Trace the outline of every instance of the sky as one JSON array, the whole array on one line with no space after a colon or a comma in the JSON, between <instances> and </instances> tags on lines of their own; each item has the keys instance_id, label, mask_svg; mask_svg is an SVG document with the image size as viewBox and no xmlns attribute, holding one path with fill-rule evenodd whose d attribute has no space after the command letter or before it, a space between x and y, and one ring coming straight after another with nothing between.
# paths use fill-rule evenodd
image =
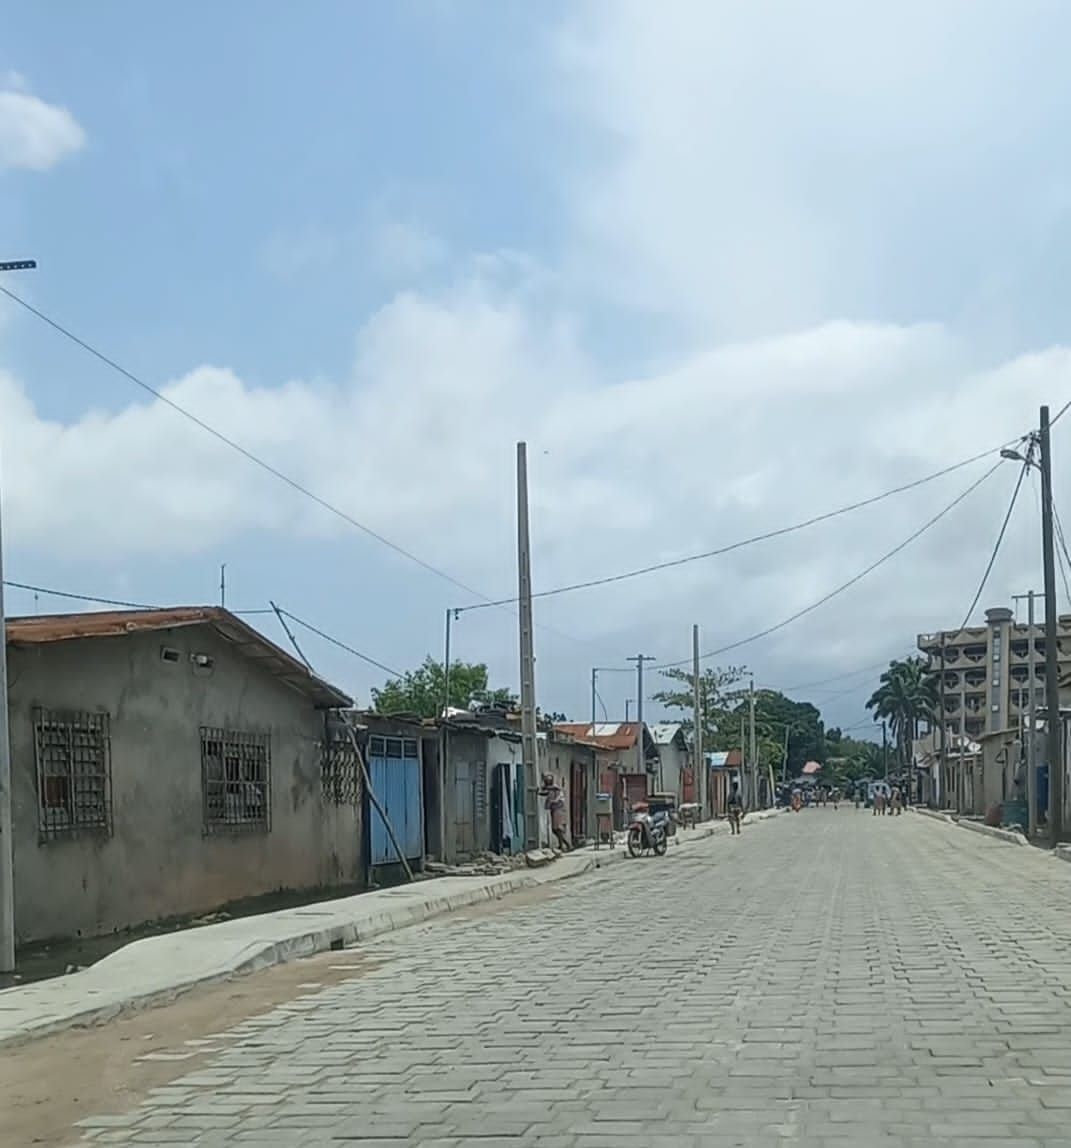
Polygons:
<instances>
[{"instance_id":1,"label":"sky","mask_svg":"<svg viewBox=\"0 0 1071 1148\"><path fill-rule=\"evenodd\" d=\"M122 0L21 5L2 0L0 17L0 258L37 258L37 271L5 274L1 284L164 396L163 402L11 300L0 297L0 463L3 485L4 577L25 584L147 604L216 604L225 562L228 607L267 612L271 601L398 673L442 652L444 617L454 607L453 656L488 663L494 684L517 683L517 619L510 607L470 607L516 594L515 443L528 442L534 588L543 591L713 550L899 487L1025 434L1071 398L1071 348L1065 278L1071 257L1071 154L1062 144L1071 107L1071 76L1063 62L1071 9L1055 0L780 4L759 0L528 4L515 0L189 4L169 10ZM607 717L620 717L636 685L627 658L688 659L696 622L707 665L745 666L758 683L819 704L827 721L872 737L863 705L883 661L912 651L917 633L959 626L979 587L1018 474L1008 461L894 556L828 602L756 641L744 642L829 594L920 530L998 461L993 454L920 487L792 534L633 579L536 600L537 696L542 708L587 716L593 666ZM1036 480L1024 486L975 615L1041 584ZM366 703L385 672L300 627L294 632L316 669ZM1071 415L1052 430L1057 509L1071 477ZM9 614L70 610L75 601L8 588ZM176 412L177 405L321 500L310 498ZM288 641L269 612L248 617L284 646ZM648 714L662 678L647 668Z\"/></svg>"}]
</instances>

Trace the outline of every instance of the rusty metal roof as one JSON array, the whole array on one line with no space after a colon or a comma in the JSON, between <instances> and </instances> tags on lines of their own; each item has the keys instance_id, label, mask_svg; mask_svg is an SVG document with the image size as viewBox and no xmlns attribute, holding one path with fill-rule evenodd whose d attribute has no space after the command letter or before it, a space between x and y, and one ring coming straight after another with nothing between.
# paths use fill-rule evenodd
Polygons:
<instances>
[{"instance_id":1,"label":"rusty metal roof","mask_svg":"<svg viewBox=\"0 0 1071 1148\"><path fill-rule=\"evenodd\" d=\"M616 750L626 750L635 748L638 726L636 722L620 723L588 723L559 723L552 727L555 731L569 734L579 741L589 742L605 749Z\"/></svg>"},{"instance_id":2,"label":"rusty metal roof","mask_svg":"<svg viewBox=\"0 0 1071 1148\"><path fill-rule=\"evenodd\" d=\"M120 637L135 633L156 632L191 626L210 626L241 654L307 697L319 708L338 708L352 705L351 698L310 671L306 666L241 619L222 607L171 607L158 609L111 611L8 618L7 623L7 642L18 647L80 639Z\"/></svg>"}]
</instances>

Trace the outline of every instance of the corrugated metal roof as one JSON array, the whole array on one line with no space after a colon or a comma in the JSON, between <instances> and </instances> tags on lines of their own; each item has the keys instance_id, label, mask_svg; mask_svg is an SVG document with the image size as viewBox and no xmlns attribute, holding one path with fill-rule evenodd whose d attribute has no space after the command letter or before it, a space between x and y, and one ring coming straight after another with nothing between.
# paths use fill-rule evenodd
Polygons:
<instances>
[{"instance_id":1,"label":"corrugated metal roof","mask_svg":"<svg viewBox=\"0 0 1071 1148\"><path fill-rule=\"evenodd\" d=\"M122 636L200 625L210 626L244 656L261 665L265 670L308 697L318 706L324 708L344 708L352 705L352 699L335 687L313 674L299 661L235 615L221 607L170 607L158 609L97 612L9 618L6 629L7 642L16 646L42 644L71 640Z\"/></svg>"},{"instance_id":2,"label":"corrugated metal roof","mask_svg":"<svg viewBox=\"0 0 1071 1148\"><path fill-rule=\"evenodd\" d=\"M682 727L680 723L657 723L649 726L649 731L654 742L658 745L668 745L681 733Z\"/></svg>"},{"instance_id":3,"label":"corrugated metal roof","mask_svg":"<svg viewBox=\"0 0 1071 1148\"><path fill-rule=\"evenodd\" d=\"M728 751L710 752L704 754L709 768L739 768L741 764L741 752L737 749Z\"/></svg>"},{"instance_id":4,"label":"corrugated metal roof","mask_svg":"<svg viewBox=\"0 0 1071 1148\"><path fill-rule=\"evenodd\" d=\"M553 725L553 729L570 735L578 740L591 742L602 748L616 750L635 749L638 726L635 722L622 723L582 723L562 723Z\"/></svg>"}]
</instances>

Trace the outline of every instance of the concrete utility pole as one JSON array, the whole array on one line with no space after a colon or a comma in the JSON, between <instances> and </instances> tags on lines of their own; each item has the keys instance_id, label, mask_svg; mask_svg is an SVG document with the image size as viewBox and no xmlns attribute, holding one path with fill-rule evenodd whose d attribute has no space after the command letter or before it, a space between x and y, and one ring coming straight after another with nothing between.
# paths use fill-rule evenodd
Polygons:
<instances>
[{"instance_id":1,"label":"concrete utility pole","mask_svg":"<svg viewBox=\"0 0 1071 1148\"><path fill-rule=\"evenodd\" d=\"M535 666L531 575L526 443L520 441L517 445L517 518L518 540L518 598L522 751L525 770L526 793L527 847L532 848L539 846L539 816L535 805L539 788L537 775L538 756L535 691Z\"/></svg>"},{"instance_id":2,"label":"concrete utility pole","mask_svg":"<svg viewBox=\"0 0 1071 1148\"><path fill-rule=\"evenodd\" d=\"M693 624L693 766L695 778L696 798L699 808L699 819L706 817L706 777L705 760L703 754L703 714L700 684L700 641L699 624Z\"/></svg>"},{"instance_id":3,"label":"concrete utility pole","mask_svg":"<svg viewBox=\"0 0 1071 1148\"><path fill-rule=\"evenodd\" d=\"M637 760L639 771L646 773L646 759L643 732L644 728L643 705L643 668L646 661L654 660L653 656L640 654L626 659L637 663L637 714L636 718L638 730L637 735Z\"/></svg>"},{"instance_id":4,"label":"concrete utility pole","mask_svg":"<svg viewBox=\"0 0 1071 1148\"><path fill-rule=\"evenodd\" d=\"M947 727L945 707L945 660L946 640L944 630L940 635L940 646L939 709L939 758L932 788L932 799L936 808L941 808L941 801L944 785L944 775L947 747ZM965 715L961 715L960 721L965 721Z\"/></svg>"},{"instance_id":5,"label":"concrete utility pole","mask_svg":"<svg viewBox=\"0 0 1071 1148\"><path fill-rule=\"evenodd\" d=\"M1050 837L1053 844L1059 843L1063 836L1063 794L1064 766L1062 748L1062 723L1059 710L1058 652L1057 637L1057 602L1054 543L1050 427L1049 408L1043 405L1040 409L1040 426L1039 433L1042 515L1042 538L1045 612L1046 668L1047 753L1049 772L1049 819Z\"/></svg>"},{"instance_id":6,"label":"concrete utility pole","mask_svg":"<svg viewBox=\"0 0 1071 1148\"><path fill-rule=\"evenodd\" d=\"M1028 631L1029 635L1028 658L1029 693L1028 698L1026 752L1028 818L1028 836L1031 841L1035 838L1037 830L1037 781L1036 740L1036 687L1035 683L1036 661L1036 642L1034 633L1035 617L1035 594L1032 589L1028 594Z\"/></svg>"},{"instance_id":7,"label":"concrete utility pole","mask_svg":"<svg viewBox=\"0 0 1071 1148\"><path fill-rule=\"evenodd\" d=\"M15 928L12 817L12 766L10 752L7 669L6 624L3 595L2 526L0 524L0 642L3 648L0 652L0 973L15 972ZM0 261L0 271L32 270L36 268L35 260Z\"/></svg>"},{"instance_id":8,"label":"concrete utility pole","mask_svg":"<svg viewBox=\"0 0 1071 1148\"><path fill-rule=\"evenodd\" d=\"M751 808L758 809L758 763L757 740L755 718L755 691L754 680L752 676L749 687L749 730L748 739L751 789L750 802Z\"/></svg>"}]
</instances>

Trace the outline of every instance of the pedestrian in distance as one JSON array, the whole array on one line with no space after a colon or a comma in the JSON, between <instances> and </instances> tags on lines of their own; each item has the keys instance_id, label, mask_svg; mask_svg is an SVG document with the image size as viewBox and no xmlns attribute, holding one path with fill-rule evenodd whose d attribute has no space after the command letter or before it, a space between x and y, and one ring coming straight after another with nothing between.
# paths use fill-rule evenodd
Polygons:
<instances>
[{"instance_id":1,"label":"pedestrian in distance","mask_svg":"<svg viewBox=\"0 0 1071 1148\"><path fill-rule=\"evenodd\" d=\"M897 816L902 813L902 798L900 788L897 786L892 789L891 799L892 813Z\"/></svg>"},{"instance_id":2,"label":"pedestrian in distance","mask_svg":"<svg viewBox=\"0 0 1071 1148\"><path fill-rule=\"evenodd\" d=\"M743 812L743 804L738 782L734 782L729 796L727 808L731 831L731 835L740 835L741 827Z\"/></svg>"}]
</instances>

